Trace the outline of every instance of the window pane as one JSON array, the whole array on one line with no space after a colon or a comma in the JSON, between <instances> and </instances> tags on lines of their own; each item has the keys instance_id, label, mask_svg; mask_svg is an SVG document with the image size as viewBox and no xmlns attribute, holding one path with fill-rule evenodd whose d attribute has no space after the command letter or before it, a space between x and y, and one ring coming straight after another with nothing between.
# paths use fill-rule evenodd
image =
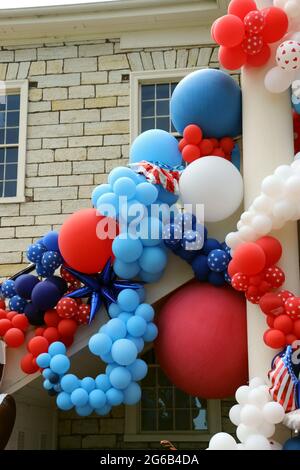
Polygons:
<instances>
[{"instance_id":1,"label":"window pane","mask_svg":"<svg viewBox=\"0 0 300 470\"><path fill-rule=\"evenodd\" d=\"M177 85L177 83L172 83L171 86L171 93L172 95Z\"/></svg>"},{"instance_id":2,"label":"window pane","mask_svg":"<svg viewBox=\"0 0 300 470\"><path fill-rule=\"evenodd\" d=\"M151 410L147 411L143 411L141 419L141 426L143 431L155 431L156 429L156 415L155 411Z\"/></svg>"},{"instance_id":3,"label":"window pane","mask_svg":"<svg viewBox=\"0 0 300 470\"><path fill-rule=\"evenodd\" d=\"M141 131L144 132L148 130L156 128L155 127L155 119L153 118L145 118L141 120L143 121L142 122Z\"/></svg>"},{"instance_id":4,"label":"window pane","mask_svg":"<svg viewBox=\"0 0 300 470\"><path fill-rule=\"evenodd\" d=\"M3 186L4 188L3 182L0 181L0 197L3 197Z\"/></svg>"},{"instance_id":5,"label":"window pane","mask_svg":"<svg viewBox=\"0 0 300 470\"><path fill-rule=\"evenodd\" d=\"M153 409L157 407L157 403L155 389L153 388L151 389L144 389L142 392L142 401L141 399L142 408L149 408Z\"/></svg>"},{"instance_id":6,"label":"window pane","mask_svg":"<svg viewBox=\"0 0 300 470\"><path fill-rule=\"evenodd\" d=\"M156 99L169 98L169 84L157 84L156 87Z\"/></svg>"},{"instance_id":7,"label":"window pane","mask_svg":"<svg viewBox=\"0 0 300 470\"><path fill-rule=\"evenodd\" d=\"M4 144L4 139L5 131L4 129L0 129L0 144Z\"/></svg>"},{"instance_id":8,"label":"window pane","mask_svg":"<svg viewBox=\"0 0 300 470\"><path fill-rule=\"evenodd\" d=\"M147 376L142 380L142 385L143 387L147 387L150 386L155 387L156 381L156 368L152 367L149 367Z\"/></svg>"},{"instance_id":9,"label":"window pane","mask_svg":"<svg viewBox=\"0 0 300 470\"><path fill-rule=\"evenodd\" d=\"M188 409L184 410L176 410L175 415L175 424L176 430L189 430L191 429L190 420L190 410Z\"/></svg>"},{"instance_id":10,"label":"window pane","mask_svg":"<svg viewBox=\"0 0 300 470\"><path fill-rule=\"evenodd\" d=\"M207 411L203 409L203 410L202 410L197 409L193 410L193 428L196 430L206 430L208 429L207 420Z\"/></svg>"},{"instance_id":11,"label":"window pane","mask_svg":"<svg viewBox=\"0 0 300 470\"><path fill-rule=\"evenodd\" d=\"M20 95L8 95L7 98L7 109L10 110L19 110L20 108Z\"/></svg>"},{"instance_id":12,"label":"window pane","mask_svg":"<svg viewBox=\"0 0 300 470\"><path fill-rule=\"evenodd\" d=\"M0 111L1 111L5 110L6 106L6 96L0 96Z\"/></svg>"},{"instance_id":13,"label":"window pane","mask_svg":"<svg viewBox=\"0 0 300 470\"><path fill-rule=\"evenodd\" d=\"M4 178L4 164L0 164L0 180L3 180Z\"/></svg>"},{"instance_id":14,"label":"window pane","mask_svg":"<svg viewBox=\"0 0 300 470\"><path fill-rule=\"evenodd\" d=\"M167 408L173 407L173 390L170 386L170 388L160 388L158 392L158 400L160 408L163 407L169 407Z\"/></svg>"},{"instance_id":15,"label":"window pane","mask_svg":"<svg viewBox=\"0 0 300 470\"><path fill-rule=\"evenodd\" d=\"M9 144L18 143L19 135L19 129L17 128L7 128L6 131L6 143Z\"/></svg>"},{"instance_id":16,"label":"window pane","mask_svg":"<svg viewBox=\"0 0 300 470\"><path fill-rule=\"evenodd\" d=\"M169 100L158 100L156 104L156 112L158 116L169 116Z\"/></svg>"},{"instance_id":17,"label":"window pane","mask_svg":"<svg viewBox=\"0 0 300 470\"><path fill-rule=\"evenodd\" d=\"M10 181L5 183L4 196L5 197L15 197L17 193L17 181Z\"/></svg>"},{"instance_id":18,"label":"window pane","mask_svg":"<svg viewBox=\"0 0 300 470\"><path fill-rule=\"evenodd\" d=\"M159 367L158 369L158 381L159 385L170 386L172 386L172 384L161 369Z\"/></svg>"},{"instance_id":19,"label":"window pane","mask_svg":"<svg viewBox=\"0 0 300 470\"><path fill-rule=\"evenodd\" d=\"M175 404L176 408L189 408L190 406L190 396L178 389L176 389L175 392Z\"/></svg>"},{"instance_id":20,"label":"window pane","mask_svg":"<svg viewBox=\"0 0 300 470\"><path fill-rule=\"evenodd\" d=\"M7 126L10 127L18 127L19 125L19 112L8 112L7 115Z\"/></svg>"},{"instance_id":21,"label":"window pane","mask_svg":"<svg viewBox=\"0 0 300 470\"><path fill-rule=\"evenodd\" d=\"M154 106L155 101L144 101L146 102L142 102L142 117L152 117L155 115Z\"/></svg>"},{"instance_id":22,"label":"window pane","mask_svg":"<svg viewBox=\"0 0 300 470\"><path fill-rule=\"evenodd\" d=\"M160 411L159 415L158 424L158 429L161 430L173 430L173 410L171 409L166 409L161 411Z\"/></svg>"},{"instance_id":23,"label":"window pane","mask_svg":"<svg viewBox=\"0 0 300 470\"><path fill-rule=\"evenodd\" d=\"M18 147L9 147L11 148L6 148L6 162L9 163L17 163L18 161ZM1 149L0 152L0 162L1 160L1 150L5 151L3 150L5 149Z\"/></svg>"},{"instance_id":24,"label":"window pane","mask_svg":"<svg viewBox=\"0 0 300 470\"><path fill-rule=\"evenodd\" d=\"M142 101L146 100L150 100L155 98L155 85L142 85Z\"/></svg>"},{"instance_id":25,"label":"window pane","mask_svg":"<svg viewBox=\"0 0 300 470\"><path fill-rule=\"evenodd\" d=\"M165 118L157 118L156 123L157 121L157 126L155 126L159 129L165 130L165 131L169 132L170 123L170 119L167 117L163 117Z\"/></svg>"},{"instance_id":26,"label":"window pane","mask_svg":"<svg viewBox=\"0 0 300 470\"><path fill-rule=\"evenodd\" d=\"M0 112L0 127L3 127L1 128L5 127L5 112Z\"/></svg>"},{"instance_id":27,"label":"window pane","mask_svg":"<svg viewBox=\"0 0 300 470\"><path fill-rule=\"evenodd\" d=\"M17 178L17 164L7 164L6 166L5 175L5 179L8 180L13 180Z\"/></svg>"},{"instance_id":28,"label":"window pane","mask_svg":"<svg viewBox=\"0 0 300 470\"><path fill-rule=\"evenodd\" d=\"M1 148L0 151L0 164L3 163L4 163L4 148Z\"/></svg>"}]
</instances>

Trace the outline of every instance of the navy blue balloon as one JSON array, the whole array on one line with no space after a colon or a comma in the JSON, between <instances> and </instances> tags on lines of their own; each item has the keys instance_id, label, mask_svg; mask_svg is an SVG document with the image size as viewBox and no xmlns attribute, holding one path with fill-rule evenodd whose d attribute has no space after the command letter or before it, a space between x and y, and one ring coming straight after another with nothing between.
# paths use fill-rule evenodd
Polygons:
<instances>
[{"instance_id":1,"label":"navy blue balloon","mask_svg":"<svg viewBox=\"0 0 300 470\"><path fill-rule=\"evenodd\" d=\"M59 252L58 237L59 236L57 232L55 231L51 231L45 235L42 240L43 241L43 245L47 248L48 251L55 251Z\"/></svg>"},{"instance_id":2,"label":"navy blue balloon","mask_svg":"<svg viewBox=\"0 0 300 470\"><path fill-rule=\"evenodd\" d=\"M46 280L54 284L59 290L62 296L67 292L68 288L67 282L65 280L58 276L51 276L46 279Z\"/></svg>"},{"instance_id":3,"label":"navy blue balloon","mask_svg":"<svg viewBox=\"0 0 300 470\"><path fill-rule=\"evenodd\" d=\"M193 260L192 264L192 268L194 272L196 279L200 281L206 281L208 277L209 272L210 272L207 261L207 256L203 255L199 255Z\"/></svg>"},{"instance_id":4,"label":"navy blue balloon","mask_svg":"<svg viewBox=\"0 0 300 470\"><path fill-rule=\"evenodd\" d=\"M221 243L221 249L225 251L231 260L231 253L230 255L231 249L228 245L227 245L225 241Z\"/></svg>"},{"instance_id":5,"label":"navy blue balloon","mask_svg":"<svg viewBox=\"0 0 300 470\"><path fill-rule=\"evenodd\" d=\"M242 109L241 92L240 88L233 78L225 72L214 69L202 69L194 72L188 75L178 84L173 93L171 100L171 119L177 131L182 134L186 126L190 124L195 124L201 127L205 137L212 137L219 138L227 136L235 137L241 134L242 128Z\"/></svg>"},{"instance_id":6,"label":"navy blue balloon","mask_svg":"<svg viewBox=\"0 0 300 470\"><path fill-rule=\"evenodd\" d=\"M289 439L284 443L282 451L283 450L300 450L300 437L295 437L290 439Z\"/></svg>"},{"instance_id":7,"label":"navy blue balloon","mask_svg":"<svg viewBox=\"0 0 300 470\"><path fill-rule=\"evenodd\" d=\"M30 302L26 306L24 310L24 313L28 320L30 324L36 326L40 326L44 324L44 312L39 310Z\"/></svg>"},{"instance_id":8,"label":"navy blue balloon","mask_svg":"<svg viewBox=\"0 0 300 470\"><path fill-rule=\"evenodd\" d=\"M208 282L217 287L222 286L225 284L225 280L223 274L223 273L216 272L210 271L208 275Z\"/></svg>"},{"instance_id":9,"label":"navy blue balloon","mask_svg":"<svg viewBox=\"0 0 300 470\"><path fill-rule=\"evenodd\" d=\"M188 263L192 263L195 257L199 252L190 250L186 250L182 247L178 248L175 253Z\"/></svg>"},{"instance_id":10,"label":"navy blue balloon","mask_svg":"<svg viewBox=\"0 0 300 470\"><path fill-rule=\"evenodd\" d=\"M35 286L32 292L32 297L31 295L32 302L37 309L45 311L54 307L61 298L61 294L59 290L56 285L46 280L41 282Z\"/></svg>"},{"instance_id":11,"label":"navy blue balloon","mask_svg":"<svg viewBox=\"0 0 300 470\"><path fill-rule=\"evenodd\" d=\"M221 244L216 239L212 238L207 238L207 239L204 243L202 250L203 254L208 255L212 250L217 249L221 249Z\"/></svg>"},{"instance_id":12,"label":"navy blue balloon","mask_svg":"<svg viewBox=\"0 0 300 470\"><path fill-rule=\"evenodd\" d=\"M31 274L25 274L18 277L15 282L15 289L18 295L28 300L30 300L32 291L36 284L37 284L41 281L35 276Z\"/></svg>"}]
</instances>

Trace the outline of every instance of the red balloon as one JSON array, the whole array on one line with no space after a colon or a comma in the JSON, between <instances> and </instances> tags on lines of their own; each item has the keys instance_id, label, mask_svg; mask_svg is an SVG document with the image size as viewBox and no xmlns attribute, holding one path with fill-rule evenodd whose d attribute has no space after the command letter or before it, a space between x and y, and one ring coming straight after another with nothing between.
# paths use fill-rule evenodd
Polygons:
<instances>
[{"instance_id":1,"label":"red balloon","mask_svg":"<svg viewBox=\"0 0 300 470\"><path fill-rule=\"evenodd\" d=\"M281 257L282 253L282 246L278 239L274 237L270 236L265 236L260 238L255 242L263 249L266 256L266 267L272 266L273 265L277 263Z\"/></svg>"},{"instance_id":2,"label":"red balloon","mask_svg":"<svg viewBox=\"0 0 300 470\"><path fill-rule=\"evenodd\" d=\"M300 339L300 319L295 321L294 320L293 330L294 334Z\"/></svg>"},{"instance_id":3,"label":"red balloon","mask_svg":"<svg viewBox=\"0 0 300 470\"><path fill-rule=\"evenodd\" d=\"M44 320L45 324L49 327L56 327L58 324L60 319L55 309L51 309L46 311L44 316Z\"/></svg>"},{"instance_id":4,"label":"red balloon","mask_svg":"<svg viewBox=\"0 0 300 470\"><path fill-rule=\"evenodd\" d=\"M266 269L264 275L264 279L274 288L278 288L282 286L285 280L285 275L283 271L278 266L274 265L275 266L271 266Z\"/></svg>"},{"instance_id":5,"label":"red balloon","mask_svg":"<svg viewBox=\"0 0 300 470\"><path fill-rule=\"evenodd\" d=\"M194 124L189 124L191 125L186 126L183 133L184 140L188 143L186 144L192 144L196 145L200 144L200 143L202 139L202 131L200 127Z\"/></svg>"},{"instance_id":6,"label":"red balloon","mask_svg":"<svg viewBox=\"0 0 300 470\"><path fill-rule=\"evenodd\" d=\"M159 334L155 344L155 348L159 363L166 375L176 386L192 396L199 396L203 398L222 398L231 396L240 385L246 383L248 378L246 313L244 296L227 287L216 287L212 285L194 281L178 289L167 301L160 312L157 322Z\"/></svg>"},{"instance_id":7,"label":"red balloon","mask_svg":"<svg viewBox=\"0 0 300 470\"><path fill-rule=\"evenodd\" d=\"M201 156L206 156L211 155L212 152L214 148L213 144L211 141L211 139L203 139L200 144L199 146L201 154Z\"/></svg>"},{"instance_id":8,"label":"red balloon","mask_svg":"<svg viewBox=\"0 0 300 470\"><path fill-rule=\"evenodd\" d=\"M56 327L50 327L46 328L43 334L43 337L46 338L49 343L50 344L56 341L59 341L60 337L60 336Z\"/></svg>"},{"instance_id":9,"label":"red balloon","mask_svg":"<svg viewBox=\"0 0 300 470\"><path fill-rule=\"evenodd\" d=\"M179 141L178 148L181 153L183 149L188 143L184 138L183 138Z\"/></svg>"},{"instance_id":10,"label":"red balloon","mask_svg":"<svg viewBox=\"0 0 300 470\"><path fill-rule=\"evenodd\" d=\"M281 331L277 329L268 329L264 334L263 339L266 345L274 349L279 349L283 348L286 344L286 341L285 334Z\"/></svg>"},{"instance_id":11,"label":"red balloon","mask_svg":"<svg viewBox=\"0 0 300 470\"><path fill-rule=\"evenodd\" d=\"M210 140L213 146L213 148L215 148L219 146L219 143L218 139L214 138L213 138L208 139Z\"/></svg>"},{"instance_id":12,"label":"red balloon","mask_svg":"<svg viewBox=\"0 0 300 470\"><path fill-rule=\"evenodd\" d=\"M236 15L243 20L244 18L250 11L257 10L257 8L256 4L254 0L231 0L228 7L228 13L234 15Z\"/></svg>"},{"instance_id":13,"label":"red balloon","mask_svg":"<svg viewBox=\"0 0 300 470\"><path fill-rule=\"evenodd\" d=\"M288 18L284 10L277 7L272 6L267 8L262 9L261 12L265 18L265 25L262 32L263 38L266 43L271 43L279 41L286 33L288 29Z\"/></svg>"},{"instance_id":14,"label":"red balloon","mask_svg":"<svg viewBox=\"0 0 300 470\"><path fill-rule=\"evenodd\" d=\"M7 313L7 319L12 320L17 314L18 316L18 312L12 311L8 312Z\"/></svg>"},{"instance_id":15,"label":"red balloon","mask_svg":"<svg viewBox=\"0 0 300 470\"><path fill-rule=\"evenodd\" d=\"M297 341L297 336L291 333L286 335L286 344L291 345L295 342L293 341ZM296 346L297 348L297 345Z\"/></svg>"},{"instance_id":16,"label":"red balloon","mask_svg":"<svg viewBox=\"0 0 300 470\"><path fill-rule=\"evenodd\" d=\"M284 314L277 316L274 321L274 328L279 330L283 332L284 334L288 334L292 332L293 330L293 321L288 315Z\"/></svg>"},{"instance_id":17,"label":"red balloon","mask_svg":"<svg viewBox=\"0 0 300 470\"><path fill-rule=\"evenodd\" d=\"M90 305L85 304L81 304L78 309L78 313L76 317L76 320L78 324L87 324L89 323L90 313L90 309L91 311Z\"/></svg>"},{"instance_id":18,"label":"red balloon","mask_svg":"<svg viewBox=\"0 0 300 470\"><path fill-rule=\"evenodd\" d=\"M10 320L6 319L1 319L0 322L0 336L4 336L7 331L12 327L12 324Z\"/></svg>"},{"instance_id":19,"label":"red balloon","mask_svg":"<svg viewBox=\"0 0 300 470\"><path fill-rule=\"evenodd\" d=\"M246 32L251 35L253 35L261 33L265 25L265 18L263 14L259 11L251 11L245 16L244 21Z\"/></svg>"},{"instance_id":20,"label":"red balloon","mask_svg":"<svg viewBox=\"0 0 300 470\"><path fill-rule=\"evenodd\" d=\"M263 48L264 44L263 40L262 35L258 34L256 35L247 35L242 44L242 46L246 54L251 56L259 54Z\"/></svg>"},{"instance_id":21,"label":"red balloon","mask_svg":"<svg viewBox=\"0 0 300 470\"><path fill-rule=\"evenodd\" d=\"M4 299L0 299L0 309L6 310L4 309L6 309L6 305Z\"/></svg>"},{"instance_id":22,"label":"red balloon","mask_svg":"<svg viewBox=\"0 0 300 470\"><path fill-rule=\"evenodd\" d=\"M220 141L220 145L222 149L225 153L226 154L231 154L231 153L233 149L235 144L234 145L234 140L230 137L223 137Z\"/></svg>"},{"instance_id":23,"label":"red balloon","mask_svg":"<svg viewBox=\"0 0 300 470\"><path fill-rule=\"evenodd\" d=\"M61 340L65 345L67 348L71 346L72 345L74 341L74 337L72 336L64 336L66 337L62 337Z\"/></svg>"},{"instance_id":24,"label":"red balloon","mask_svg":"<svg viewBox=\"0 0 300 470\"><path fill-rule=\"evenodd\" d=\"M221 65L228 70L236 70L241 68L245 64L247 59L247 55L243 49L241 45L230 48L224 47L225 46L220 46L218 54L218 58Z\"/></svg>"},{"instance_id":25,"label":"red balloon","mask_svg":"<svg viewBox=\"0 0 300 470\"><path fill-rule=\"evenodd\" d=\"M24 331L26 331L29 326L29 322L27 318L24 314L18 314L14 316L11 321L13 326L13 327L18 328Z\"/></svg>"},{"instance_id":26,"label":"red balloon","mask_svg":"<svg viewBox=\"0 0 300 470\"><path fill-rule=\"evenodd\" d=\"M285 313L284 304L283 300L276 294L272 293L267 293L261 297L259 304L261 309L264 314L269 315L269 314L277 316L277 315L281 315Z\"/></svg>"},{"instance_id":27,"label":"red balloon","mask_svg":"<svg viewBox=\"0 0 300 470\"><path fill-rule=\"evenodd\" d=\"M78 279L72 274L63 266L61 266L60 270L60 274L61 276L65 281L69 283L78 282Z\"/></svg>"},{"instance_id":28,"label":"red balloon","mask_svg":"<svg viewBox=\"0 0 300 470\"><path fill-rule=\"evenodd\" d=\"M58 325L58 329L57 327L59 334L63 337L69 337L74 335L76 331L78 326L76 321L72 319L64 319L63 321L62 319Z\"/></svg>"},{"instance_id":29,"label":"red balloon","mask_svg":"<svg viewBox=\"0 0 300 470\"><path fill-rule=\"evenodd\" d=\"M61 229L59 235L59 245L60 251L66 263L76 270L89 274L96 273L102 270L108 259L113 257L112 250L112 242L118 232L118 225L114 219L100 215L96 209L85 209L74 213L66 220ZM109 237L102 239L98 237L106 231L109 232Z\"/></svg>"},{"instance_id":30,"label":"red balloon","mask_svg":"<svg viewBox=\"0 0 300 470\"><path fill-rule=\"evenodd\" d=\"M273 328L274 324L275 316L273 315L267 315L266 321L268 326L271 328Z\"/></svg>"},{"instance_id":31,"label":"red balloon","mask_svg":"<svg viewBox=\"0 0 300 470\"><path fill-rule=\"evenodd\" d=\"M234 15L229 14L219 18L214 22L213 33L214 40L220 45L227 47L234 47L240 44L244 38L245 32L245 27L243 21L238 17Z\"/></svg>"},{"instance_id":32,"label":"red balloon","mask_svg":"<svg viewBox=\"0 0 300 470\"><path fill-rule=\"evenodd\" d=\"M271 50L269 46L266 44L264 44L261 50L258 54L254 55L247 55L247 57L246 61L248 65L255 67L259 67L266 64L270 58L271 54Z\"/></svg>"},{"instance_id":33,"label":"red balloon","mask_svg":"<svg viewBox=\"0 0 300 470\"><path fill-rule=\"evenodd\" d=\"M234 253L234 260L235 264L239 269L239 271L247 275L255 275L259 273L263 270L265 266L266 258L265 254L262 248L255 243L250 242L248 243L243 243L237 247Z\"/></svg>"},{"instance_id":34,"label":"red balloon","mask_svg":"<svg viewBox=\"0 0 300 470\"><path fill-rule=\"evenodd\" d=\"M39 368L35 362L34 359L33 355L31 353L27 353L21 360L20 366L23 372L27 374L32 374L38 371L40 369Z\"/></svg>"},{"instance_id":35,"label":"red balloon","mask_svg":"<svg viewBox=\"0 0 300 470\"><path fill-rule=\"evenodd\" d=\"M231 284L234 289L238 291L247 291L247 290L249 286L249 278L245 275L241 273L237 273L233 275L231 279Z\"/></svg>"},{"instance_id":36,"label":"red balloon","mask_svg":"<svg viewBox=\"0 0 300 470\"><path fill-rule=\"evenodd\" d=\"M228 265L228 268L227 268L229 276L232 278L236 273L239 273L239 269L237 265L234 260L231 260Z\"/></svg>"},{"instance_id":37,"label":"red balloon","mask_svg":"<svg viewBox=\"0 0 300 470\"><path fill-rule=\"evenodd\" d=\"M48 351L49 343L46 338L45 338L41 336L34 336L28 343L27 347L29 352L36 358L39 354L44 353Z\"/></svg>"},{"instance_id":38,"label":"red balloon","mask_svg":"<svg viewBox=\"0 0 300 470\"><path fill-rule=\"evenodd\" d=\"M5 310L1 309L0 310L0 319L7 319L7 312Z\"/></svg>"},{"instance_id":39,"label":"red balloon","mask_svg":"<svg viewBox=\"0 0 300 470\"><path fill-rule=\"evenodd\" d=\"M16 348L20 346L24 343L25 337L23 332L18 328L12 328L8 330L4 336L4 340L9 347Z\"/></svg>"},{"instance_id":40,"label":"red balloon","mask_svg":"<svg viewBox=\"0 0 300 470\"><path fill-rule=\"evenodd\" d=\"M45 330L45 328L43 327L37 327L35 330L35 336L43 336L43 334Z\"/></svg>"},{"instance_id":41,"label":"red balloon","mask_svg":"<svg viewBox=\"0 0 300 470\"><path fill-rule=\"evenodd\" d=\"M215 148L212 153L212 156L216 156L224 158L225 156L225 155L224 151L220 148Z\"/></svg>"},{"instance_id":42,"label":"red balloon","mask_svg":"<svg viewBox=\"0 0 300 470\"><path fill-rule=\"evenodd\" d=\"M197 159L201 156L200 148L198 146L190 144L189 144L185 146L182 152L182 156L184 160L188 163L190 163Z\"/></svg>"},{"instance_id":43,"label":"red balloon","mask_svg":"<svg viewBox=\"0 0 300 470\"><path fill-rule=\"evenodd\" d=\"M294 297L294 294L291 292L287 290L284 290L277 293L277 294L283 301L284 303L288 298L293 297Z\"/></svg>"},{"instance_id":44,"label":"red balloon","mask_svg":"<svg viewBox=\"0 0 300 470\"><path fill-rule=\"evenodd\" d=\"M60 300L57 304L57 313L60 318L70 318L75 316L78 312L78 306L75 299L69 298L70 297L65 297Z\"/></svg>"}]
</instances>

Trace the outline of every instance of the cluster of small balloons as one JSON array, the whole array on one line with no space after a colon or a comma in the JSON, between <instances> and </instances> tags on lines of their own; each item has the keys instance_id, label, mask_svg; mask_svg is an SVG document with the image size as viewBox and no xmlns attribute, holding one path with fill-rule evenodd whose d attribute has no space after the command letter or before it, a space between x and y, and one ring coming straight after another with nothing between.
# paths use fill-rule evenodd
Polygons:
<instances>
[{"instance_id":1,"label":"cluster of small balloons","mask_svg":"<svg viewBox=\"0 0 300 470\"><path fill-rule=\"evenodd\" d=\"M286 33L288 29L288 17L284 10L273 6L259 10L254 0L231 0L228 7L228 14L218 19L214 22L211 30L212 38L220 45L219 54L219 60L223 67L230 70L235 70L246 64L255 67L259 67L267 63L271 55L271 50L269 44L279 41Z\"/></svg>"},{"instance_id":2,"label":"cluster of small balloons","mask_svg":"<svg viewBox=\"0 0 300 470\"><path fill-rule=\"evenodd\" d=\"M283 421L285 413L284 408L277 402L272 401L268 388L263 379L256 377L250 381L249 386L242 386L237 389L235 397L238 403L232 407L229 413L229 417L232 423L237 426L236 434L240 443L237 443L235 439L229 434L223 432L215 434L211 439L209 445L208 450L264 450L281 449L281 445L269 440L275 434L275 425Z\"/></svg>"},{"instance_id":3,"label":"cluster of small balloons","mask_svg":"<svg viewBox=\"0 0 300 470\"><path fill-rule=\"evenodd\" d=\"M101 416L108 413L112 406L116 406L122 403L129 405L137 403L141 396L141 389L137 382L145 377L147 373L147 364L137 357L144 347L144 342L153 341L157 335L157 328L152 321L154 317L154 310L149 304L143 303L144 290L136 291L132 289L124 289L118 296L118 303L112 303L109 308L109 313L112 318L104 325L90 338L88 346L91 353L97 356L107 364L105 374L101 374L94 379L90 377L86 377L80 380L73 374L67 374L70 367L70 362L66 355L66 350L63 344L58 342L52 344L47 352L42 352L37 358L37 365L45 369L43 372L45 388L57 394L57 407L63 410L69 410L75 407L77 413L81 416L88 416L94 411Z\"/></svg>"},{"instance_id":4,"label":"cluster of small balloons","mask_svg":"<svg viewBox=\"0 0 300 470\"><path fill-rule=\"evenodd\" d=\"M244 292L247 299L252 303L257 304L266 293L279 288L283 285L285 278L284 272L275 264L280 260L282 252L282 247L280 243L276 238L269 236L260 237L256 242L249 242L239 245L234 252L233 257L228 267L228 272L231 277L231 284L234 289Z\"/></svg>"},{"instance_id":5,"label":"cluster of small balloons","mask_svg":"<svg viewBox=\"0 0 300 470\"><path fill-rule=\"evenodd\" d=\"M255 241L260 237L267 234L272 230L276 230L282 228L287 221L300 219L300 213L299 201L300 193L300 160L296 159L289 165L281 165L275 169L274 173L264 178L261 185L261 194L255 198L249 209L242 214L238 223L236 232L232 232L227 235L225 240L227 244L233 251L242 243Z\"/></svg>"},{"instance_id":6,"label":"cluster of small balloons","mask_svg":"<svg viewBox=\"0 0 300 470\"><path fill-rule=\"evenodd\" d=\"M4 301L3 303L3 308L0 308L0 336L8 347L16 348L20 346L24 343L25 339L25 334L29 326L28 318L23 314L19 314L18 312L6 310Z\"/></svg>"},{"instance_id":7,"label":"cluster of small balloons","mask_svg":"<svg viewBox=\"0 0 300 470\"><path fill-rule=\"evenodd\" d=\"M47 234L44 237L28 247L26 252L28 260L36 264L35 268L38 275L42 277L48 277L54 274L55 270L62 264L63 260L61 256L58 244L58 232L52 231Z\"/></svg>"},{"instance_id":8,"label":"cluster of small balloons","mask_svg":"<svg viewBox=\"0 0 300 470\"><path fill-rule=\"evenodd\" d=\"M231 154L235 145L233 139L230 137L224 137L219 140L215 138L203 138L203 133L201 128L194 124L190 124L184 129L183 136L179 143L179 149L182 154L183 160L189 163L199 158L206 156L218 156L231 161Z\"/></svg>"}]
</instances>

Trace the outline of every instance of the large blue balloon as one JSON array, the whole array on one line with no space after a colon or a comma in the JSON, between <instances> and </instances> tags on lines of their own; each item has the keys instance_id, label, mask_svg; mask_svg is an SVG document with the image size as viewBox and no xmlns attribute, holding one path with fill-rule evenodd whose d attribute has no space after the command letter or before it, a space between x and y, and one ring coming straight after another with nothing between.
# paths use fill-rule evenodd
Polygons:
<instances>
[{"instance_id":1,"label":"large blue balloon","mask_svg":"<svg viewBox=\"0 0 300 470\"><path fill-rule=\"evenodd\" d=\"M158 129L151 129L139 135L134 141L131 147L130 156L130 162L139 162L143 160L151 162L158 162L173 167L181 164L182 160L181 154L178 148L178 142L172 135L165 131Z\"/></svg>"},{"instance_id":2,"label":"large blue balloon","mask_svg":"<svg viewBox=\"0 0 300 470\"><path fill-rule=\"evenodd\" d=\"M173 93L171 100L171 117L174 125L178 132L182 134L185 127L190 124L195 124L201 127L205 137L211 137L220 138L226 136L234 137L242 133L242 114L241 91L238 85L231 76L222 71L214 69L202 69L194 72L188 75L178 84Z\"/></svg>"},{"instance_id":3,"label":"large blue balloon","mask_svg":"<svg viewBox=\"0 0 300 470\"><path fill-rule=\"evenodd\" d=\"M283 450L300 450L300 439L299 437L296 437L289 439L285 442L283 446Z\"/></svg>"}]
</instances>

